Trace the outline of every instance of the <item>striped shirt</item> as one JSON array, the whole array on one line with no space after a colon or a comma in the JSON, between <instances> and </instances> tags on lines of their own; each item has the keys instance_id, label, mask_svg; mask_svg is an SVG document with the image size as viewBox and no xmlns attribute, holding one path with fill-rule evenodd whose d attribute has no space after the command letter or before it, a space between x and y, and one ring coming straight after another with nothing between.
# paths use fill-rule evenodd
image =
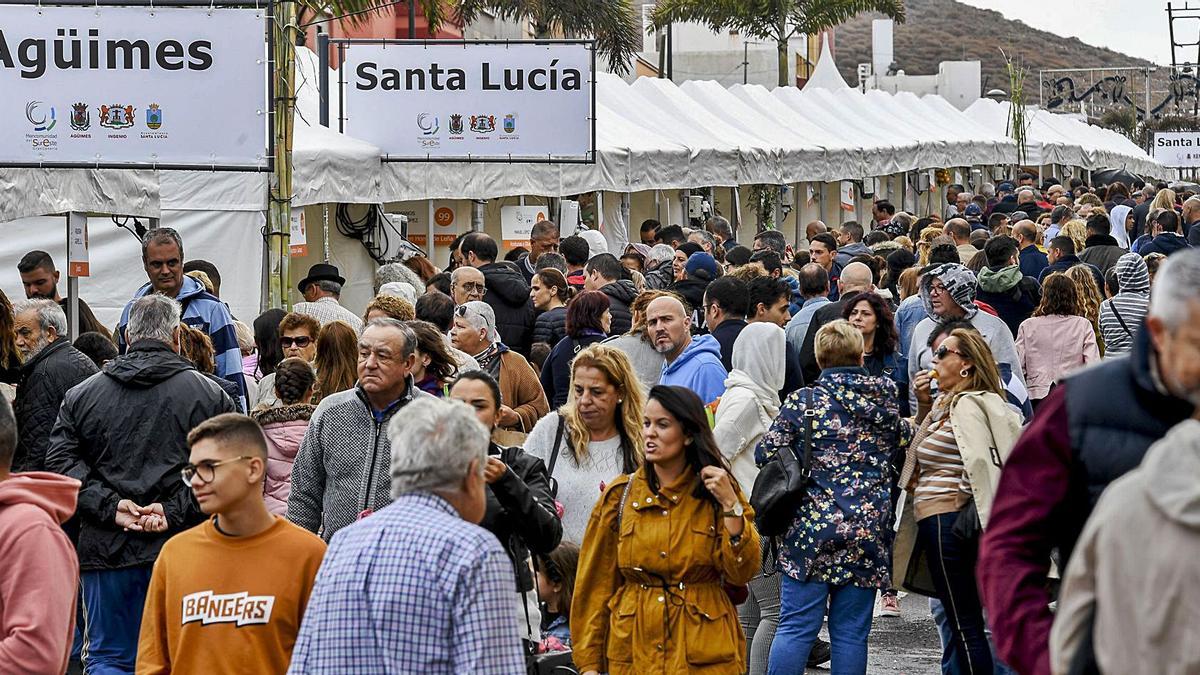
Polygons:
<instances>
[{"instance_id":1,"label":"striped shirt","mask_svg":"<svg viewBox=\"0 0 1200 675\"><path fill-rule=\"evenodd\" d=\"M917 446L917 483L914 493L914 505L915 515L918 520L931 516L961 510L971 498L971 488L950 422L945 419L932 422L934 430Z\"/></svg>"},{"instance_id":2,"label":"striped shirt","mask_svg":"<svg viewBox=\"0 0 1200 675\"><path fill-rule=\"evenodd\" d=\"M1099 321L1101 333L1105 344L1105 359L1126 355L1130 352L1143 320L1148 311L1149 293L1119 293L1111 298L1103 301L1100 306Z\"/></svg>"}]
</instances>

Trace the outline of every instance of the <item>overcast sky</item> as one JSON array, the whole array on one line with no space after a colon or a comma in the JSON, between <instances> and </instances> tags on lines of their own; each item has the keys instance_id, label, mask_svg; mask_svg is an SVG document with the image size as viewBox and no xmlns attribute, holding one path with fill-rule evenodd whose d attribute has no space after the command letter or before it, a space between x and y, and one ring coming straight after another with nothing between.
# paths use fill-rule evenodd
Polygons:
<instances>
[{"instance_id":1,"label":"overcast sky","mask_svg":"<svg viewBox=\"0 0 1200 675\"><path fill-rule=\"evenodd\" d=\"M1038 0L1034 2L1008 2L998 3L993 0L959 0L969 5L998 11L1007 18L1020 20L1034 27L1064 36L1076 37L1086 43L1142 58L1164 65L1169 65L1171 61L1170 41L1165 0ZM1184 36L1177 35L1175 39L1186 42L1194 42L1200 38L1200 21L1193 20L1190 24L1176 21L1176 30L1191 33ZM1076 64L1082 68L1090 64ZM1099 66L1116 64L1095 64Z\"/></svg>"}]
</instances>

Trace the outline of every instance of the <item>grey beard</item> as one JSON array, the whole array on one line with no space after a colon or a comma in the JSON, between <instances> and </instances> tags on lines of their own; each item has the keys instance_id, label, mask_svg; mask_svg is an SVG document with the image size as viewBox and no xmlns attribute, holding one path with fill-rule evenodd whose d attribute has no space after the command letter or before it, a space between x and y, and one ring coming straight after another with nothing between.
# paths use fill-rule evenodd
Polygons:
<instances>
[{"instance_id":1,"label":"grey beard","mask_svg":"<svg viewBox=\"0 0 1200 675\"><path fill-rule=\"evenodd\" d=\"M23 351L23 361L27 362L33 359L52 342L45 337L44 333L40 339L27 351Z\"/></svg>"}]
</instances>

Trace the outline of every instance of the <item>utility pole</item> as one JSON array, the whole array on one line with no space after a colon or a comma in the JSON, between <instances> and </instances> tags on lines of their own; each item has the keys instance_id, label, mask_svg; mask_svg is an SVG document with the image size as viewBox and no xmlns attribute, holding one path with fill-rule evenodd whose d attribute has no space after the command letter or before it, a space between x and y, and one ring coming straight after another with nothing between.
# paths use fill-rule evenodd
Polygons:
<instances>
[{"instance_id":1,"label":"utility pole","mask_svg":"<svg viewBox=\"0 0 1200 675\"><path fill-rule=\"evenodd\" d=\"M743 40L743 52L744 50L742 66L743 64L743 85L748 84L748 42Z\"/></svg>"}]
</instances>

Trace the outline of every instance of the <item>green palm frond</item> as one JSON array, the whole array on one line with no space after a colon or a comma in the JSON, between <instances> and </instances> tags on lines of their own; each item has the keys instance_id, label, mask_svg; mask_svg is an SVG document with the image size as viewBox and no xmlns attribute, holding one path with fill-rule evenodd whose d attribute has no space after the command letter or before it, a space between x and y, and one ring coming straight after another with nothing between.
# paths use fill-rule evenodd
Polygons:
<instances>
[{"instance_id":1,"label":"green palm frond","mask_svg":"<svg viewBox=\"0 0 1200 675\"><path fill-rule=\"evenodd\" d=\"M619 74L627 73L632 57L641 47L641 38L638 28L638 22L629 0L459 0L455 9L458 17L466 24L474 20L487 9L499 18L514 21L530 21L537 36L546 38L558 30L568 36L592 37L596 42L598 52L606 58L612 71Z\"/></svg>"}]
</instances>

